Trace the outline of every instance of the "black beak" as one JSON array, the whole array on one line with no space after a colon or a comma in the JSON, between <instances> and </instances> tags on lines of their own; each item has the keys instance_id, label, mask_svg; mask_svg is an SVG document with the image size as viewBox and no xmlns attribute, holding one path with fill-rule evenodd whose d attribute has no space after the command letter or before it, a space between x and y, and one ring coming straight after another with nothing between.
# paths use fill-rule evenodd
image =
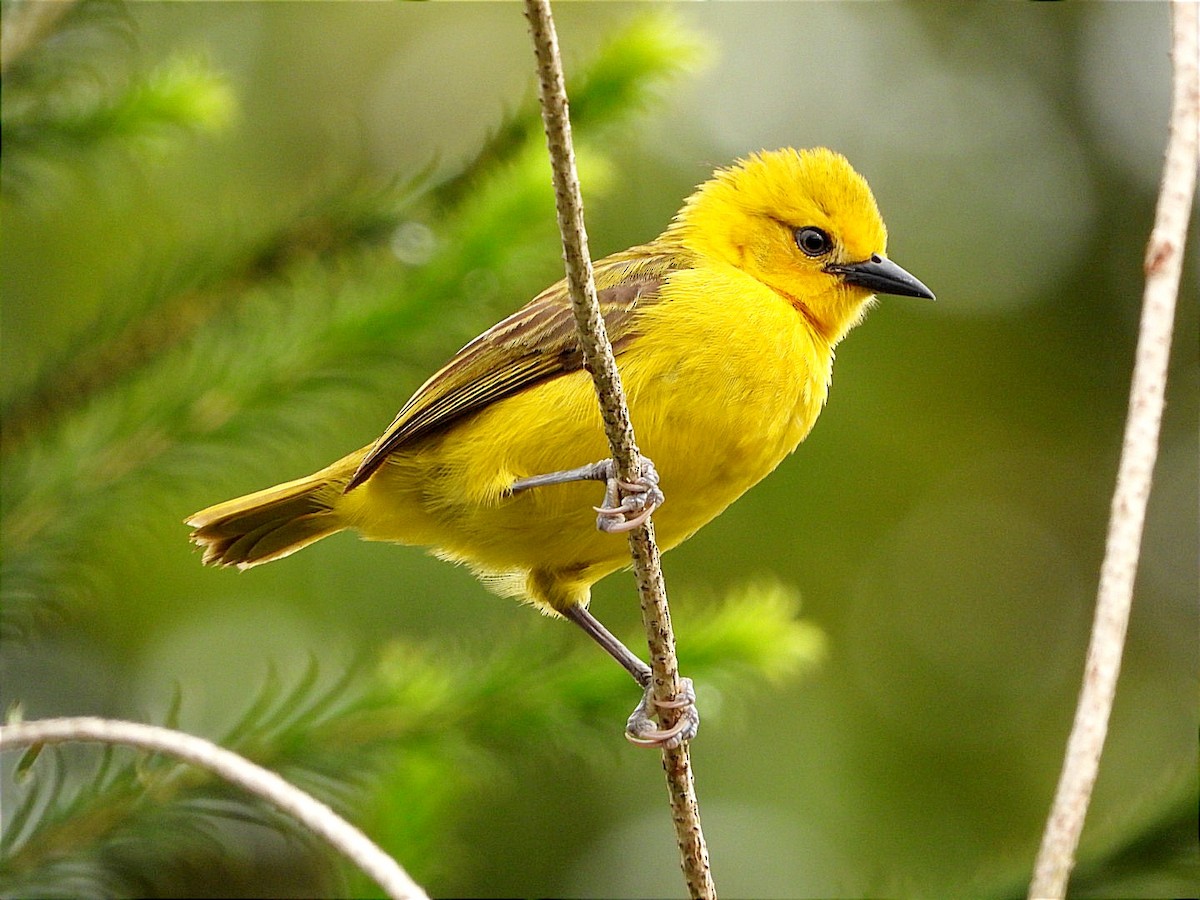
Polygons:
<instances>
[{"instance_id":1,"label":"black beak","mask_svg":"<svg viewBox=\"0 0 1200 900\"><path fill-rule=\"evenodd\" d=\"M901 267L887 259L873 254L870 259L862 262L843 264L831 264L825 267L826 272L841 275L846 283L869 289L876 293L920 298L934 300L934 295L927 287Z\"/></svg>"}]
</instances>

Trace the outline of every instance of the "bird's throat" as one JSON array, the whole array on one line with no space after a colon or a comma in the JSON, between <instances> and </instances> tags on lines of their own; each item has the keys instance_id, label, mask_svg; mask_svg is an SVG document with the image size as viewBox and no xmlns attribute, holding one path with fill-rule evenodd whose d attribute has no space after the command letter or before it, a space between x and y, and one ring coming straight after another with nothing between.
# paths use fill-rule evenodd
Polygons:
<instances>
[{"instance_id":1,"label":"bird's throat","mask_svg":"<svg viewBox=\"0 0 1200 900\"><path fill-rule=\"evenodd\" d=\"M774 292L788 303L807 323L813 332L827 343L833 345L835 337L833 331L814 313L812 309L796 296L776 287L768 285Z\"/></svg>"}]
</instances>

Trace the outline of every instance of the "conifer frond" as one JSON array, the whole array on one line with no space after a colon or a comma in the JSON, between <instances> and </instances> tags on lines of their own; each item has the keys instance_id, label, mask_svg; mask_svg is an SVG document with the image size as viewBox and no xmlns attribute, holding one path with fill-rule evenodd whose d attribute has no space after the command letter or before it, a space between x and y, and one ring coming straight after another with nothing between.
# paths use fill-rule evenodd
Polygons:
<instances>
[{"instance_id":1,"label":"conifer frond","mask_svg":"<svg viewBox=\"0 0 1200 900\"><path fill-rule=\"evenodd\" d=\"M130 373L151 363L175 347L186 346L206 323L238 303L247 291L285 279L290 270L315 262L336 266L340 257L373 250L387 241L428 179L424 172L412 179L383 187L341 180L323 188L319 195L296 204L294 210L282 203L269 222L225 222L217 235L195 235L190 247L164 246L156 250L163 258L147 260L148 271L133 285L113 284L111 302L104 303L94 319L80 322L73 338L41 361L38 371L4 385L0 393L0 413L6 425L0 437L0 454L6 453L119 382Z\"/></svg>"},{"instance_id":2,"label":"conifer frond","mask_svg":"<svg viewBox=\"0 0 1200 900\"><path fill-rule=\"evenodd\" d=\"M13 816L6 816L0 836L0 894L6 896L39 894L96 896L159 893L162 889L156 873L195 856L219 858L231 850L231 836L221 823L236 822L266 828L307 844L311 841L282 814L243 795L207 773L166 758L103 747L94 770L67 772L67 765L77 766L90 755L81 748L54 746L41 755L24 782L5 785L6 805L16 799ZM284 760L296 772L305 766L308 730L339 714L338 705L346 702L347 681L340 677L330 687L318 688L318 672L315 662L287 689L277 678L267 679L228 739L250 758ZM345 803L363 783L353 771L342 778L329 777L330 792Z\"/></svg>"},{"instance_id":3,"label":"conifer frond","mask_svg":"<svg viewBox=\"0 0 1200 900\"><path fill-rule=\"evenodd\" d=\"M393 641L380 662L376 682L352 730L340 735L336 729L322 737L331 742L390 734L403 742L384 769L366 807L369 826L385 847L404 857L413 876L429 882L454 872L459 880L479 854L461 842L454 813L465 801L474 804L522 790L506 760L516 757L544 767L579 766L598 769L612 766L626 749L619 730L628 710L631 691L628 676L567 629L543 620L525 624L516 634L496 643L488 658L461 664L428 648ZM782 681L818 667L823 659L824 638L814 625L798 618L798 601L792 589L762 582L733 590L722 598L684 597L679 606L690 643L694 626L702 629L700 652L687 656L688 669L702 698L714 688ZM737 704L702 703L713 722ZM770 642L754 647L747 634L753 629ZM351 873L351 888L368 886ZM639 635L624 636L632 643Z\"/></svg>"},{"instance_id":4,"label":"conifer frond","mask_svg":"<svg viewBox=\"0 0 1200 900\"><path fill-rule=\"evenodd\" d=\"M198 58L177 58L144 75L135 76L129 86L115 87L86 81L83 89L69 81L56 96L40 93L26 99L20 86L7 89L0 119L0 135L5 147L5 163L0 181L0 195L27 199L38 180L51 174L101 172L102 153L117 153L144 161L145 151L165 148L174 135L217 131L225 127L234 115L234 98L227 83ZM84 167L66 165L88 154Z\"/></svg>"},{"instance_id":5,"label":"conifer frond","mask_svg":"<svg viewBox=\"0 0 1200 900\"><path fill-rule=\"evenodd\" d=\"M676 616L688 635L687 645L679 650L688 667L699 665L711 668L721 678L734 679L745 673L773 684L795 678L824 663L828 650L824 632L799 618L800 598L795 589L773 580L761 579L739 586L718 601L700 599L681 606Z\"/></svg>"},{"instance_id":6,"label":"conifer frond","mask_svg":"<svg viewBox=\"0 0 1200 900\"><path fill-rule=\"evenodd\" d=\"M117 285L101 319L80 328L75 342L44 362L39 374L6 387L3 405L4 579L0 629L13 638L88 591L79 542L101 537L123 491L128 509L140 491L195 470L209 446L241 443L251 429L260 435L296 433L311 425L319 407L331 418L345 411L346 388L380 382L418 359L426 369L445 353L444 346L463 342L555 275L554 257L543 252L554 234L535 108L530 104L524 125L481 153L464 174L473 186L469 195L438 188L418 215L413 207L428 171L385 191L346 182L331 186L308 209L249 238L236 226L237 245L162 248L172 261L159 275L141 279L145 294L131 299L126 285ZM666 79L689 54L654 56L653 46L671 50L683 38L664 38L647 24L634 24L610 42L580 79L579 99L594 110L580 120L581 137L628 114L624 102L648 92L633 86ZM179 101L190 70L183 66L101 105L112 124L138 120L132 109L161 110ZM387 253L386 242L406 229L426 234L430 255L417 264L402 265ZM421 354L420 333L436 321L443 338L438 351ZM580 153L591 186L604 182L603 159Z\"/></svg>"},{"instance_id":7,"label":"conifer frond","mask_svg":"<svg viewBox=\"0 0 1200 900\"><path fill-rule=\"evenodd\" d=\"M663 92L665 87L701 65L709 51L694 33L679 27L672 17L658 13L638 15L607 38L592 58L586 61L566 79L573 128L578 135L600 134L629 120ZM473 191L480 176L518 155L531 141L540 144L542 127L536 95L532 90L523 103L504 118L476 155L471 165L436 188L435 196L440 204L457 204L468 191Z\"/></svg>"},{"instance_id":8,"label":"conifer frond","mask_svg":"<svg viewBox=\"0 0 1200 900\"><path fill-rule=\"evenodd\" d=\"M324 801L343 808L364 808L397 857L409 858L413 841L423 848L420 855L433 870L464 862L455 853L453 814L464 792L510 791L502 760L513 750L554 763L569 758L610 766L625 747L619 729L631 692L627 677L575 634L547 620L532 620L487 655L394 642L372 667L351 666L324 684L315 660L288 686L276 676L268 678L221 743L278 772ZM249 824L307 842L290 821L201 771L166 758L107 749L98 753L56 745L39 756L25 782L4 784L7 813L0 836L0 895L38 894L94 896L160 892L157 871L177 871L183 858L217 859L232 852L230 823ZM728 615L716 617L703 635L707 651L689 664L701 688L729 668L757 674L795 669L801 661L794 648L809 639L809 626L799 620L785 590L750 589L730 595ZM751 647L740 623L749 617L776 642L767 649ZM80 762L96 755L100 758L90 768ZM701 608L696 619L711 619Z\"/></svg>"},{"instance_id":9,"label":"conifer frond","mask_svg":"<svg viewBox=\"0 0 1200 900\"><path fill-rule=\"evenodd\" d=\"M128 155L152 143L165 141L171 132L215 131L224 127L234 114L235 102L228 83L200 57L175 57L147 72L132 71L130 47L134 42L134 27L124 4L110 0L86 0L45 3L34 0L13 0L4 4L2 41L3 101L0 105L0 134L4 147L4 165L0 175L0 194L9 199L32 200L49 175L98 173L102 154Z\"/></svg>"},{"instance_id":10,"label":"conifer frond","mask_svg":"<svg viewBox=\"0 0 1200 900\"><path fill-rule=\"evenodd\" d=\"M280 440L337 418L364 385L389 382L413 360L418 334L435 323L443 335L454 330L452 310L459 310L459 344L496 317L494 305L531 293L555 263L534 252L552 232L551 198L532 155L495 173L463 210L447 219L426 265L404 268L375 248L331 264L309 258L288 270L287 278L247 287L229 315L216 316L197 330L186 345L174 347L129 374L113 389L90 397L87 405L67 412L50 432L19 443L5 457L3 470L5 566L3 617L17 612L26 624L42 599L50 601L68 584L86 588L86 567L81 567L80 544L104 537L106 516L137 507L145 491L195 475L208 458L228 472L250 435ZM446 351L440 347L421 361L424 369Z\"/></svg>"},{"instance_id":11,"label":"conifer frond","mask_svg":"<svg viewBox=\"0 0 1200 900\"><path fill-rule=\"evenodd\" d=\"M216 494L246 482L238 470L269 465L274 475L300 461L313 431L327 431L371 396L372 415L383 424L404 397L379 400L382 388L417 381L447 353L561 275L537 109L531 101L514 113L460 175L434 186L429 169L382 187L353 175L315 186L308 201L282 201L272 211L219 211L209 233L174 234L150 249L134 284L105 284L99 317L80 322L74 337L0 388L3 575L0 584L1 638L35 641L43 619L78 610L139 546L140 534L173 526L188 508L178 497L200 480ZM488 654L394 643L381 661L323 678L315 662L286 684L274 673L263 680L222 742L341 809L372 817L396 851L419 848L418 872L461 863L452 845L463 792L505 789L504 756L512 751L608 761L624 746L615 727L627 712L631 688L621 671L553 623L531 620L528 629ZM290 823L208 775L168 759L109 749L51 748L30 760L24 782L7 782L0 845L0 895L105 896L158 893L207 884L206 866L238 867L236 847L248 828L302 842L319 869L313 891L335 871ZM200 58L184 57L138 72L126 51L134 36L122 4L79 0L4 65L4 203L35 203L60 171L92 178L111 160L180 148L178 137L223 124L236 105L224 79ZM628 118L693 59L690 37L643 17L616 34L572 83L583 175L594 192L610 178L608 159L590 139ZM759 648L729 620L720 620L692 674L718 682L724 665L783 672L788 666ZM798 647L785 604L752 613L787 655ZM186 699L177 687L165 718L174 725ZM346 448L373 435L346 435Z\"/></svg>"}]
</instances>

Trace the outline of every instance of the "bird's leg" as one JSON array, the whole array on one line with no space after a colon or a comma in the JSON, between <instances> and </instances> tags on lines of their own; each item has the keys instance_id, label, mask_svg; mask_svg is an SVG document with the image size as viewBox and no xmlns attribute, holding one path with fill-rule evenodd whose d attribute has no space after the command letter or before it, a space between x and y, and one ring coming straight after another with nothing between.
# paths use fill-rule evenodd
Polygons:
<instances>
[{"instance_id":1,"label":"bird's leg","mask_svg":"<svg viewBox=\"0 0 1200 900\"><path fill-rule=\"evenodd\" d=\"M576 604L567 607L562 614L581 628L602 648L629 672L636 682L643 688L649 686L652 676L652 668L634 654L584 607Z\"/></svg>"},{"instance_id":2,"label":"bird's leg","mask_svg":"<svg viewBox=\"0 0 1200 900\"><path fill-rule=\"evenodd\" d=\"M626 739L639 746L654 748L674 748L694 738L700 722L691 679L680 678L682 692L670 701L657 701L653 694L652 669L634 654L582 605L572 605L561 611L564 616L578 625L598 644L626 669L644 690L643 698L628 719L626 730ZM662 729L652 718L661 709L676 710L678 718L673 725Z\"/></svg>"},{"instance_id":3,"label":"bird's leg","mask_svg":"<svg viewBox=\"0 0 1200 900\"><path fill-rule=\"evenodd\" d=\"M651 460L642 456L640 476L633 483L617 479L613 460L607 459L574 469L527 477L516 480L508 490L511 495L537 487L589 480L604 481L606 485L603 505L595 508L597 514L597 528L607 533L618 533L631 531L644 523L655 509L666 500L659 486L659 476Z\"/></svg>"},{"instance_id":4,"label":"bird's leg","mask_svg":"<svg viewBox=\"0 0 1200 900\"><path fill-rule=\"evenodd\" d=\"M700 725L691 679L681 678L681 694L670 700L660 701L653 696L652 669L634 654L581 605L573 604L562 610L563 615L580 627L627 671L644 690L643 697L627 721L626 736L631 742L644 747L675 748L694 737ZM626 482L617 477L613 460L607 459L574 469L517 479L508 490L514 494L538 487L589 480L604 481L606 485L603 505L594 509L598 512L597 528L608 533L628 532L640 526L665 499L659 485L659 477L651 460L642 456L640 475L634 482ZM662 710L677 710L677 720L667 728L660 728L653 718Z\"/></svg>"}]
</instances>

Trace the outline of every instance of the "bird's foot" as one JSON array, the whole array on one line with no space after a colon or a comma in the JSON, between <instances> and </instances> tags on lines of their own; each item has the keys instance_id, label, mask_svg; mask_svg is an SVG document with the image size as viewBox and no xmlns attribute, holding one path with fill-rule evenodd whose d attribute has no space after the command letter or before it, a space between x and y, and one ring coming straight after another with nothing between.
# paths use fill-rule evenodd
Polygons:
<instances>
[{"instance_id":1,"label":"bird's foot","mask_svg":"<svg viewBox=\"0 0 1200 900\"><path fill-rule=\"evenodd\" d=\"M621 533L631 531L644 523L655 509L665 502L665 496L659 486L659 477L653 462L645 457L641 457L641 474L632 482L618 479L613 461L608 459L574 469L527 477L515 481L509 489L509 494L515 494L537 487L587 480L604 481L606 485L603 506L593 508L597 511L597 528L607 533Z\"/></svg>"},{"instance_id":2,"label":"bird's foot","mask_svg":"<svg viewBox=\"0 0 1200 900\"><path fill-rule=\"evenodd\" d=\"M642 456L640 476L633 482L617 479L611 459L602 461L597 466L607 465L605 498L602 506L594 508L597 513L597 529L611 534L629 532L642 525L659 505L665 502L665 496L659 486L659 477L653 462Z\"/></svg>"},{"instance_id":3,"label":"bird's foot","mask_svg":"<svg viewBox=\"0 0 1200 900\"><path fill-rule=\"evenodd\" d=\"M653 695L653 685L648 685L641 701L630 716L626 728L626 738L635 745L650 748L673 749L694 738L699 728L700 718L695 702L694 688L691 679L680 677L681 692L671 699L664 701L655 699ZM660 728L652 717L661 709L677 710L678 719L668 728Z\"/></svg>"}]
</instances>

